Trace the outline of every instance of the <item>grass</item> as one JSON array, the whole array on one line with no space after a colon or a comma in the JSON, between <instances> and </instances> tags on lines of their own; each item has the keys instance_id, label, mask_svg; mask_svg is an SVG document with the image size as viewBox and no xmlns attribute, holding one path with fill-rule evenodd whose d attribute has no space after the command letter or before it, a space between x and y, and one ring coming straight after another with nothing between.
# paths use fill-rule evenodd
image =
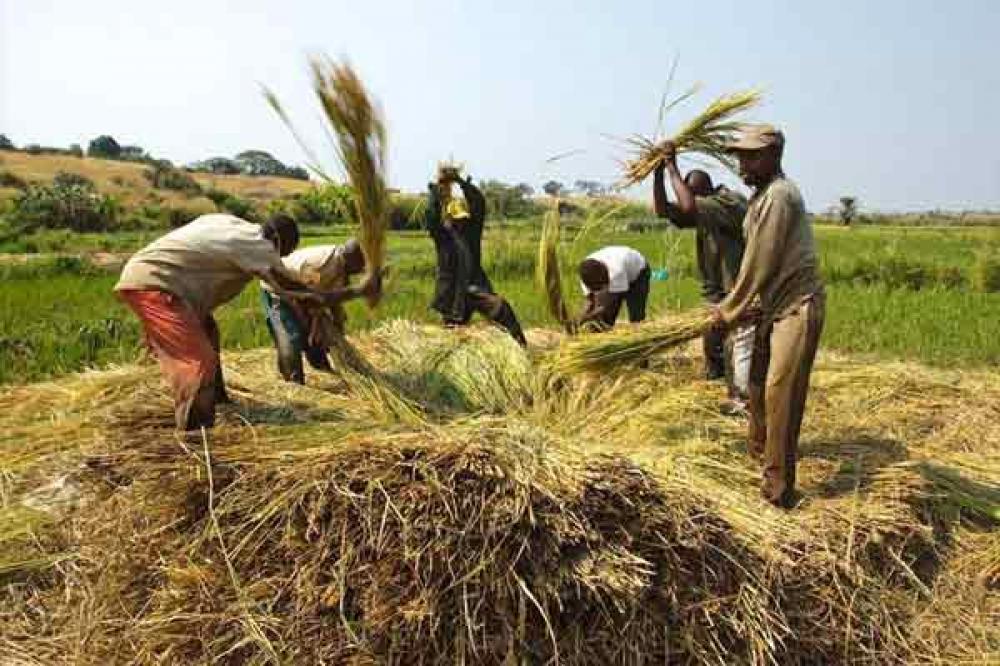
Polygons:
<instances>
[{"instance_id":1,"label":"grass","mask_svg":"<svg viewBox=\"0 0 1000 666\"><path fill-rule=\"evenodd\" d=\"M822 346L886 358L915 359L938 365L1000 365L1000 337L994 334L1000 317L1000 294L975 291L971 282L941 284L933 281L944 267L970 276L984 250L1000 248L1000 228L950 230L899 228L846 229L819 226L817 235L830 298ZM0 264L0 383L30 381L131 359L138 348L138 330L131 315L111 295L115 276L78 263L40 259L28 263ZM573 267L588 252L608 243L623 243L641 250L655 268L667 267L670 279L652 284L650 307L652 317L696 306L700 301L693 259L693 234L682 232L633 233L599 229L560 256L568 308L573 315L583 305ZM389 317L426 322L437 321L427 306L433 290L434 269L432 244L421 232L395 232L388 235L389 279L386 296L375 313L358 304L349 304L350 330L367 329ZM543 291L534 286L540 222L488 227L485 240L485 266L497 289L511 301L525 326L554 325ZM247 349L271 344L259 312L257 286L251 286L235 301L219 310L224 345L231 349ZM146 239L134 235L81 235L73 248L90 243L114 244L120 250ZM342 241L348 232L345 228L329 234L307 228L306 245ZM909 288L915 270L929 276L920 290ZM566 232L566 242L576 233Z\"/></svg>"}]
</instances>

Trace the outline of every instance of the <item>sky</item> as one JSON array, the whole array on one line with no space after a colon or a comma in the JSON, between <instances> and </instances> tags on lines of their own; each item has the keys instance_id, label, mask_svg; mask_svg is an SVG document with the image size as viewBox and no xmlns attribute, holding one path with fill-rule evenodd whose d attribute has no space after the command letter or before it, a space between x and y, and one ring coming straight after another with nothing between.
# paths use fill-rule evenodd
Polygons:
<instances>
[{"instance_id":1,"label":"sky","mask_svg":"<svg viewBox=\"0 0 1000 666\"><path fill-rule=\"evenodd\" d=\"M674 59L679 58L674 93L701 82L701 94L666 117L668 134L717 95L749 87L763 88L767 101L747 119L775 123L786 132L785 170L800 186L811 210L822 210L849 194L868 210L1000 209L1000 3L996 0L904 0L652 2L487 0L400 2L325 0L173 0L168 3L103 0L0 0L0 130L18 144L69 145L106 133L178 164L258 147L289 163L303 163L304 155L261 97L260 84L272 87L316 151L332 157L309 86L307 57L314 52L349 58L384 109L389 129L390 184L408 191L422 191L440 159L464 161L472 176L539 185L549 179L615 181L623 151L613 137L655 133L660 100ZM733 176L715 170L718 180L736 186ZM551 164L546 159L569 151L580 151ZM633 197L648 197L648 187L631 190Z\"/></svg>"}]
</instances>

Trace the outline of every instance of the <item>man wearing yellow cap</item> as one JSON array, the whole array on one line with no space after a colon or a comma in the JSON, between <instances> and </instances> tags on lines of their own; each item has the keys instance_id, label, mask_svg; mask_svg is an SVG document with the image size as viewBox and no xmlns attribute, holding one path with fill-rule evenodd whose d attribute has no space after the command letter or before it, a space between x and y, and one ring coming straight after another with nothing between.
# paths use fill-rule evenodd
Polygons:
<instances>
[{"instance_id":1,"label":"man wearing yellow cap","mask_svg":"<svg viewBox=\"0 0 1000 666\"><path fill-rule=\"evenodd\" d=\"M480 190L472 184L471 179L462 177L452 169L442 171L436 182L429 184L429 198L425 219L427 231L435 243L437 258L437 275L435 295L431 307L440 313L447 327L468 325L473 312L477 312L506 329L519 344L525 347L527 343L516 316L509 303L495 292L481 265L481 243L486 211L485 200ZM450 191L453 183L459 186L464 198L451 198Z\"/></svg>"},{"instance_id":2,"label":"man wearing yellow cap","mask_svg":"<svg viewBox=\"0 0 1000 666\"><path fill-rule=\"evenodd\" d=\"M784 134L771 125L744 125L729 148L738 159L740 174L745 183L755 189L744 222L746 248L739 274L729 295L713 309L719 327L732 327L752 316L759 316L749 380L749 452L764 459L762 494L766 500L785 509L793 506L798 441L808 390L809 380L825 317L825 291L819 275L814 239L802 197L796 185L785 177L782 168ZM759 315L753 314L759 297Z\"/></svg>"}]
</instances>

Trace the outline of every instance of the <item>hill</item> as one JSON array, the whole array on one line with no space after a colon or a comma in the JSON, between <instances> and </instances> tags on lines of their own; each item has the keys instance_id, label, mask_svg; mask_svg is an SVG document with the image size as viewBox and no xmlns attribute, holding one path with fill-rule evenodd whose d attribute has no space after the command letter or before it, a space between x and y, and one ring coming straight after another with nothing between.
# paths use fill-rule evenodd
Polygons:
<instances>
[{"instance_id":1,"label":"hill","mask_svg":"<svg viewBox=\"0 0 1000 666\"><path fill-rule=\"evenodd\" d=\"M216 207L208 197L154 186L145 174L152 169L148 164L64 155L33 155L21 152L0 152L0 174L8 174L27 183L49 184L59 172L68 172L84 176L93 182L100 193L113 196L128 208L149 204L167 206L202 212L214 211ZM232 195L262 203L304 192L312 187L311 182L279 177L190 173L204 191L219 190ZM11 187L0 188L0 201L12 199L19 190Z\"/></svg>"}]
</instances>

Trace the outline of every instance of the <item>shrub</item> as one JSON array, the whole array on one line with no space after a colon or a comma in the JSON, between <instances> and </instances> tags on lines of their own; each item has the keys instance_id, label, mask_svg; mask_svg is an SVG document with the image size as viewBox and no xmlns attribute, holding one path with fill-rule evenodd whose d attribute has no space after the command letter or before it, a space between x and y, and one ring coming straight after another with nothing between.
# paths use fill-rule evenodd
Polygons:
<instances>
[{"instance_id":1,"label":"shrub","mask_svg":"<svg viewBox=\"0 0 1000 666\"><path fill-rule=\"evenodd\" d=\"M973 288L977 291L987 293L993 293L1000 292L1000 255L992 255L980 254L972 268L972 277L971 281Z\"/></svg>"},{"instance_id":2,"label":"shrub","mask_svg":"<svg viewBox=\"0 0 1000 666\"><path fill-rule=\"evenodd\" d=\"M69 229L73 231L106 231L116 228L120 206L114 197L99 194L90 186L78 183L55 182L50 186L32 185L17 196L10 218L20 233L29 233L42 229Z\"/></svg>"},{"instance_id":3,"label":"shrub","mask_svg":"<svg viewBox=\"0 0 1000 666\"><path fill-rule=\"evenodd\" d=\"M204 193L216 206L219 211L228 213L244 219L253 220L258 217L254 204L250 201L217 189L211 189Z\"/></svg>"},{"instance_id":4,"label":"shrub","mask_svg":"<svg viewBox=\"0 0 1000 666\"><path fill-rule=\"evenodd\" d=\"M176 168L164 161L158 161L153 164L152 168L144 170L143 174L153 187L163 189L179 191L191 195L201 194L202 189L199 183L189 174Z\"/></svg>"},{"instance_id":5,"label":"shrub","mask_svg":"<svg viewBox=\"0 0 1000 666\"><path fill-rule=\"evenodd\" d=\"M83 150L80 144L75 143L71 144L67 152L68 154L73 156L82 158L84 154Z\"/></svg>"},{"instance_id":6,"label":"shrub","mask_svg":"<svg viewBox=\"0 0 1000 666\"><path fill-rule=\"evenodd\" d=\"M12 141L4 134L0 134L0 150L7 151L12 151L16 150L16 147Z\"/></svg>"},{"instance_id":7,"label":"shrub","mask_svg":"<svg viewBox=\"0 0 1000 666\"><path fill-rule=\"evenodd\" d=\"M101 135L90 142L88 146L87 154L92 157L111 159L117 159L121 154L122 148L114 138L108 135Z\"/></svg>"},{"instance_id":8,"label":"shrub","mask_svg":"<svg viewBox=\"0 0 1000 666\"><path fill-rule=\"evenodd\" d=\"M389 227L394 230L413 230L422 228L424 212L426 208L426 200L423 196L398 194L391 198L389 217Z\"/></svg>"},{"instance_id":9,"label":"shrub","mask_svg":"<svg viewBox=\"0 0 1000 666\"><path fill-rule=\"evenodd\" d=\"M356 215L354 204L353 191L348 186L333 184L328 184L310 189L289 199L287 212L300 224L326 225L342 223L353 223Z\"/></svg>"},{"instance_id":10,"label":"shrub","mask_svg":"<svg viewBox=\"0 0 1000 666\"><path fill-rule=\"evenodd\" d=\"M60 171L54 176L52 184L54 188L65 188L77 186L94 190L94 184L92 180L86 176L77 173L65 171Z\"/></svg>"},{"instance_id":11,"label":"shrub","mask_svg":"<svg viewBox=\"0 0 1000 666\"><path fill-rule=\"evenodd\" d=\"M28 187L28 183L24 179L9 171L3 170L5 171L0 171L0 188L5 188L24 189Z\"/></svg>"}]
</instances>

